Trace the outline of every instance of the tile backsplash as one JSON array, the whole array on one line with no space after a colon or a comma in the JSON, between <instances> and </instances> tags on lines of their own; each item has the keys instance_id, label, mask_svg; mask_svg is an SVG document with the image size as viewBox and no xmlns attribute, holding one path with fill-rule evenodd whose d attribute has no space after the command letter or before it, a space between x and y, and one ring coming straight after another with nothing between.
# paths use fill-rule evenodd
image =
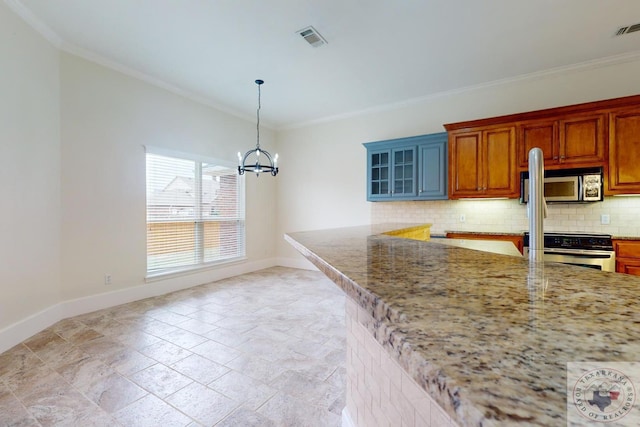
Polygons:
<instances>
[{"instance_id":1,"label":"tile backsplash","mask_svg":"<svg viewBox=\"0 0 640 427\"><path fill-rule=\"evenodd\" d=\"M518 200L447 200L441 201L391 202L379 202L371 203L371 223L400 222L423 223L432 223L431 234L442 234L447 231L501 232L518 233L528 229L527 206L520 204ZM580 204L549 204L548 215L544 223L544 231L561 231L606 233L621 237L640 237L640 197L606 197L603 202ZM602 215L609 215L610 224L602 224Z\"/></svg>"}]
</instances>

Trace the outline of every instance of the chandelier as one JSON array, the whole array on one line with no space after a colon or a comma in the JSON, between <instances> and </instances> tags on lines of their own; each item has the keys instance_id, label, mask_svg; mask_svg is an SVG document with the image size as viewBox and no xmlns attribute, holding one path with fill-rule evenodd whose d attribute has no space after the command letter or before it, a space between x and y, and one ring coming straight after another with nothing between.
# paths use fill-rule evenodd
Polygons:
<instances>
[{"instance_id":1,"label":"chandelier","mask_svg":"<svg viewBox=\"0 0 640 427\"><path fill-rule=\"evenodd\" d=\"M258 86L258 97L257 120L257 139L256 148L248 151L243 155L238 151L238 162L239 160L238 171L239 175L242 175L246 172L254 172L258 177L260 173L268 172L273 176L277 175L279 170L277 165L278 157L277 152L273 158L272 157L269 152L260 148L260 110L261 106L260 87L264 82L263 80L256 80L255 82Z\"/></svg>"}]
</instances>

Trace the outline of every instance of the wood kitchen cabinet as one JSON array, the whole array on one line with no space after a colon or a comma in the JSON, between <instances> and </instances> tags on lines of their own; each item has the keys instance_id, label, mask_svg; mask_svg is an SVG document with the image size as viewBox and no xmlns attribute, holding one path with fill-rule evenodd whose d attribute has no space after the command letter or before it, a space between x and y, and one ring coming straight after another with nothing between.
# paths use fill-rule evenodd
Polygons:
<instances>
[{"instance_id":1,"label":"wood kitchen cabinet","mask_svg":"<svg viewBox=\"0 0 640 427\"><path fill-rule=\"evenodd\" d=\"M516 166L516 149L515 126L501 126L495 127L456 130L449 133L449 195L450 199L471 198L487 198L500 197L515 198L519 197L519 179Z\"/></svg>"},{"instance_id":2,"label":"wood kitchen cabinet","mask_svg":"<svg viewBox=\"0 0 640 427\"><path fill-rule=\"evenodd\" d=\"M537 147L541 149L543 153L543 157L545 166L554 162L553 158L559 158L558 130L558 124L557 120L551 120L549 121L536 121L519 124L517 128L518 142L517 146L518 150L518 164L521 169L528 169L528 154L531 149Z\"/></svg>"},{"instance_id":3,"label":"wood kitchen cabinet","mask_svg":"<svg viewBox=\"0 0 640 427\"><path fill-rule=\"evenodd\" d=\"M528 152L535 147L539 147L543 152L545 168L552 169L571 167L604 166L606 158L606 135L605 131L606 119L606 114L602 112L571 115L556 119L548 119L528 121L518 124L517 129L518 163L521 170L528 170Z\"/></svg>"},{"instance_id":4,"label":"wood kitchen cabinet","mask_svg":"<svg viewBox=\"0 0 640 427\"><path fill-rule=\"evenodd\" d=\"M616 255L616 272L640 276L640 240L622 240L614 239L613 244Z\"/></svg>"},{"instance_id":5,"label":"wood kitchen cabinet","mask_svg":"<svg viewBox=\"0 0 640 427\"><path fill-rule=\"evenodd\" d=\"M520 172L528 169L528 153L532 147L542 148L546 169L603 167L605 174L605 196L620 194L640 194L640 95L630 96L547 109L453 123L443 125L449 134L449 196L453 199L469 197L517 197ZM487 141L493 141L495 147L502 146L505 150L492 158L486 151ZM513 164L513 171L509 170L511 149L505 141L510 139L514 143L516 158ZM510 128L515 128L515 138L504 137ZM490 133L496 129L503 129L502 133Z\"/></svg>"},{"instance_id":6,"label":"wood kitchen cabinet","mask_svg":"<svg viewBox=\"0 0 640 427\"><path fill-rule=\"evenodd\" d=\"M482 234L474 233L454 232L445 233L447 238L461 239L476 240L490 240L507 241L511 241L521 253L523 253L524 243L524 239L522 235L500 234Z\"/></svg>"},{"instance_id":7,"label":"wood kitchen cabinet","mask_svg":"<svg viewBox=\"0 0 640 427\"><path fill-rule=\"evenodd\" d=\"M627 194L640 194L640 105L628 108L612 111L609 115L609 145L608 182L604 195Z\"/></svg>"}]
</instances>

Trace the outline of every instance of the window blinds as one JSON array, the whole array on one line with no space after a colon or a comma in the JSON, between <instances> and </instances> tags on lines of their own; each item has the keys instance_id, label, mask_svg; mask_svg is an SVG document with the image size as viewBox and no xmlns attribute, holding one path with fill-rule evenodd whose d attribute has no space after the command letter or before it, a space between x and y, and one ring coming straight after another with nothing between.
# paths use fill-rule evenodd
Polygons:
<instances>
[{"instance_id":1,"label":"window blinds","mask_svg":"<svg viewBox=\"0 0 640 427\"><path fill-rule=\"evenodd\" d=\"M234 167L213 160L191 159L186 155L169 155L147 149L146 161L147 233L147 274L152 275L184 269L216 262L237 259L245 256L244 182Z\"/></svg>"}]
</instances>

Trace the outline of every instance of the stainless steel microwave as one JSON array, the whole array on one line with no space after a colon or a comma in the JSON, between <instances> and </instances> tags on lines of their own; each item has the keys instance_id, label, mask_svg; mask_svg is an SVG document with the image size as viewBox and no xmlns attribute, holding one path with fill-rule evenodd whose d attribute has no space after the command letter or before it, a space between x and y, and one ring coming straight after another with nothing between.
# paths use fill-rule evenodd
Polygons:
<instances>
[{"instance_id":1,"label":"stainless steel microwave","mask_svg":"<svg viewBox=\"0 0 640 427\"><path fill-rule=\"evenodd\" d=\"M603 200L603 168L582 168L580 169L550 170L544 172L544 196L547 203L576 203L595 202ZM528 172L521 172L521 195L520 199L521 203L528 203L529 193L529 180Z\"/></svg>"}]
</instances>

